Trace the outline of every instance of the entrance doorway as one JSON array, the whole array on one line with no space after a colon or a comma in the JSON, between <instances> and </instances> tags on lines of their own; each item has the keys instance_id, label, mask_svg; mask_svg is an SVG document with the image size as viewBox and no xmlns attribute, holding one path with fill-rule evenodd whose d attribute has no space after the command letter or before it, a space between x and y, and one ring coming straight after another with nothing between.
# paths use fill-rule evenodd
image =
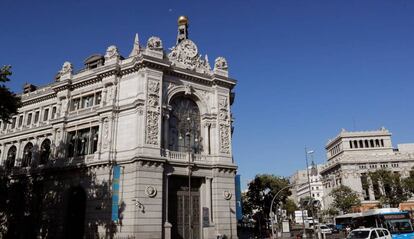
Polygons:
<instances>
[{"instance_id":1,"label":"entrance doorway","mask_svg":"<svg viewBox=\"0 0 414 239\"><path fill-rule=\"evenodd\" d=\"M84 234L84 226L85 228L84 222L85 218L86 200L86 194L83 188L79 186L68 189L68 204L66 220L66 224L65 237L69 239L70 238L72 239L83 238Z\"/></svg>"},{"instance_id":2,"label":"entrance doorway","mask_svg":"<svg viewBox=\"0 0 414 239\"><path fill-rule=\"evenodd\" d=\"M171 176L169 183L169 203L168 201L169 209L169 221L172 225L172 238L183 239L200 239L200 193L201 179L193 177L191 179L191 209L190 205L188 187L188 177L180 176Z\"/></svg>"}]
</instances>

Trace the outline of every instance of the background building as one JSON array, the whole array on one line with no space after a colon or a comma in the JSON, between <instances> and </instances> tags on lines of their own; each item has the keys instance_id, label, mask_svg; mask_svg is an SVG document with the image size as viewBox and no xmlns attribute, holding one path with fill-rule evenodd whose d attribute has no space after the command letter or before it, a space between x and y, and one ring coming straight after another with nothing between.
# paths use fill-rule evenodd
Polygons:
<instances>
[{"instance_id":1,"label":"background building","mask_svg":"<svg viewBox=\"0 0 414 239\"><path fill-rule=\"evenodd\" d=\"M9 232L12 238L26 238L46 236L50 238L94 238L98 237L147 238L190 238L215 238L219 235L236 236L235 196L235 174L237 169L232 156L232 121L231 108L234 98L233 88L237 82L229 77L227 61L222 57L217 57L212 70L207 56L201 56L195 43L188 38L188 18L180 17L178 21L178 32L176 43L168 53L160 38L151 36L143 47L137 34L130 55L123 58L115 46L108 47L105 55L96 54L86 58L84 68L75 73L71 63L65 62L55 78L55 82L43 87L27 86L22 96L23 105L10 123L0 122L0 157L4 172L13 180L16 190L10 193L16 210L10 221Z\"/></svg>"},{"instance_id":2,"label":"background building","mask_svg":"<svg viewBox=\"0 0 414 239\"><path fill-rule=\"evenodd\" d=\"M332 202L332 198L329 194L334 188L340 185L345 185L356 191L360 196L362 203L362 210L370 208L377 207L378 200L381 195L375 192L380 190L374 190L374 186L367 176L369 172L375 171L379 169L386 169L399 174L403 177L408 177L411 169L414 165L414 144L399 144L396 149L392 147L391 134L385 127L378 130L370 131L349 132L343 129L338 136L328 142L326 146L327 157L327 161L321 169L320 172L323 178L324 194L324 202L327 209ZM399 206L402 207L411 206L410 201Z\"/></svg>"},{"instance_id":3,"label":"background building","mask_svg":"<svg viewBox=\"0 0 414 239\"><path fill-rule=\"evenodd\" d=\"M308 197L311 195L314 199L319 201L321 205L321 209L325 208L324 207L323 200L324 193L321 175L320 176L319 171L322 165L316 165L313 161L310 167L309 165L309 169L310 189L309 186L307 174L307 169L299 170L294 174L290 178L291 184L295 184L296 186L292 188L292 195L290 196L295 202L298 206L301 199Z\"/></svg>"}]
</instances>

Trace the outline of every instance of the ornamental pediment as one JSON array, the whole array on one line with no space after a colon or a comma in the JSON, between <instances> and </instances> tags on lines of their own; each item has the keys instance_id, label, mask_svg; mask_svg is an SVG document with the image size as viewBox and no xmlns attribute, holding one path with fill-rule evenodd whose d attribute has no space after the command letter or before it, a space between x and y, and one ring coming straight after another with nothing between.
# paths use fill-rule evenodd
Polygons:
<instances>
[{"instance_id":1,"label":"ornamental pediment","mask_svg":"<svg viewBox=\"0 0 414 239\"><path fill-rule=\"evenodd\" d=\"M211 75L212 71L206 54L204 58L199 54L198 49L195 43L189 39L185 39L169 50L172 51L168 54L168 58L173 66L175 66L190 70L193 70L197 72Z\"/></svg>"}]
</instances>

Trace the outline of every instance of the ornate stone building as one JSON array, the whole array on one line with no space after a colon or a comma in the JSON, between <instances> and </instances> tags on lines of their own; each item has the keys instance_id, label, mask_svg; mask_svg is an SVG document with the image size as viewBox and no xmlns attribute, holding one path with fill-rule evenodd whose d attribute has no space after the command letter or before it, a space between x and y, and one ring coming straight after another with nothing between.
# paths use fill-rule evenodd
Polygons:
<instances>
[{"instance_id":1,"label":"ornate stone building","mask_svg":"<svg viewBox=\"0 0 414 239\"><path fill-rule=\"evenodd\" d=\"M373 184L369 177L368 173L381 169L389 170L395 173L399 173L403 177L409 176L410 171L414 164L414 144L399 144L396 149L392 147L391 134L385 127L378 130L370 131L350 132L343 129L338 136L328 142L326 146L327 156L327 161L321 169L320 172L323 178L324 194L324 204L328 209L332 202L332 198L329 194L336 186L345 185L353 189L359 194L362 204L361 210L376 208L382 193L383 188L379 185ZM410 199L408 202L400 204L400 208L411 208L413 206Z\"/></svg>"},{"instance_id":2,"label":"ornate stone building","mask_svg":"<svg viewBox=\"0 0 414 239\"><path fill-rule=\"evenodd\" d=\"M10 219L9 235L22 238L36 237L57 238L94 238L108 236L127 238L216 238L218 234L236 237L235 200L234 196L236 167L232 155L232 119L231 108L234 98L235 79L229 78L227 61L222 57L217 57L211 69L207 55L202 57L195 43L188 38L188 19L181 16L178 21L178 34L176 43L169 52L159 37L150 37L145 46L141 45L137 34L129 57L122 57L115 46L108 47L105 55L94 54L86 59L84 69L75 72L71 63L65 62L52 84L37 88L28 84L22 96L23 105L9 123L0 122L0 155L1 163L11 182L20 183L12 199L24 211ZM21 230L23 223L28 223L28 229Z\"/></svg>"}]
</instances>

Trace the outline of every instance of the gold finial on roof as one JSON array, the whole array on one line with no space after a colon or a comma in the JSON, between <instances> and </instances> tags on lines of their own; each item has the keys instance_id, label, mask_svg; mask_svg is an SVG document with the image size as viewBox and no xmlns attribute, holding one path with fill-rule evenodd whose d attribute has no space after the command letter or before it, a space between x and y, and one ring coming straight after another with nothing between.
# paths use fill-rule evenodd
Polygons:
<instances>
[{"instance_id":1,"label":"gold finial on roof","mask_svg":"<svg viewBox=\"0 0 414 239\"><path fill-rule=\"evenodd\" d=\"M178 19L178 25L187 25L188 23L188 17L186 16L180 16Z\"/></svg>"}]
</instances>

